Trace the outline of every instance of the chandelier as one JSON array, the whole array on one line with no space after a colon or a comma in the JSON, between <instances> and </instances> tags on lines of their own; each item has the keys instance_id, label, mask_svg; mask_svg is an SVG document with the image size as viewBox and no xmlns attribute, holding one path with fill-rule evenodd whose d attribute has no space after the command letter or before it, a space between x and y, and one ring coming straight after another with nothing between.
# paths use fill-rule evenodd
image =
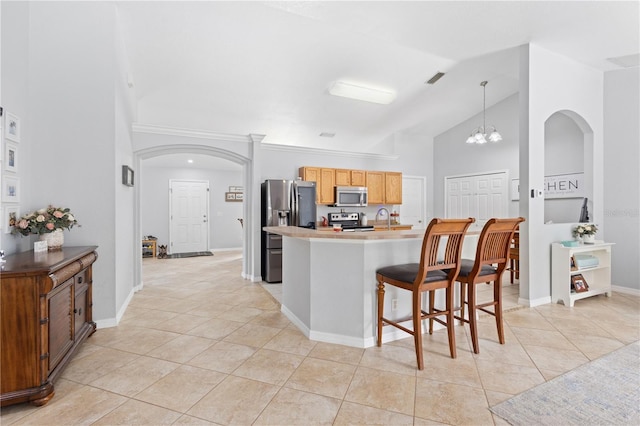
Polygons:
<instances>
[{"instance_id":1,"label":"chandelier","mask_svg":"<svg viewBox=\"0 0 640 426\"><path fill-rule=\"evenodd\" d=\"M474 130L466 141L466 143L471 144L484 144L488 141L494 142L498 142L502 140L502 136L500 134L497 130L495 126L486 127L486 89L487 81L483 81L479 84L483 87L483 125L479 127Z\"/></svg>"}]
</instances>

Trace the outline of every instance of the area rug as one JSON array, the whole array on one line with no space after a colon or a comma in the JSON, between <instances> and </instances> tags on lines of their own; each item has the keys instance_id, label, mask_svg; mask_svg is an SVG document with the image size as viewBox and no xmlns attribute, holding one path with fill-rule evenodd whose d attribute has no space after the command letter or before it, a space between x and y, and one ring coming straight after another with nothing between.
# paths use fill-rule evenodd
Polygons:
<instances>
[{"instance_id":1,"label":"area rug","mask_svg":"<svg viewBox=\"0 0 640 426\"><path fill-rule=\"evenodd\" d=\"M170 259L181 258L195 257L202 256L214 256L212 255L214 254L209 251L203 251L199 252L194 252L178 253L169 255L168 254L166 258L172 258Z\"/></svg>"},{"instance_id":2,"label":"area rug","mask_svg":"<svg viewBox=\"0 0 640 426\"><path fill-rule=\"evenodd\" d=\"M640 425L640 342L635 342L520 394L491 408L492 412L514 425Z\"/></svg>"}]
</instances>

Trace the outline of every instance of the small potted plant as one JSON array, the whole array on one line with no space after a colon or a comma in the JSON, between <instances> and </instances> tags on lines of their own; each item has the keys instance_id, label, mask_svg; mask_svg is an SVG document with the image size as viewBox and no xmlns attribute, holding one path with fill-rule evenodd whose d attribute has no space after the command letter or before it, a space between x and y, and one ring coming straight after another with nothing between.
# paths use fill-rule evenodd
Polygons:
<instances>
[{"instance_id":1,"label":"small potted plant","mask_svg":"<svg viewBox=\"0 0 640 426\"><path fill-rule=\"evenodd\" d=\"M39 235L41 241L47 241L49 251L61 250L64 240L63 229L69 230L75 225L80 226L69 208L55 207L50 205L46 208L40 209L29 213L23 216L13 224L12 234L19 234L26 236L33 234Z\"/></svg>"},{"instance_id":2,"label":"small potted plant","mask_svg":"<svg viewBox=\"0 0 640 426\"><path fill-rule=\"evenodd\" d=\"M584 244L595 244L595 234L597 233L597 229L596 225L592 224L580 224L574 228L573 233L574 237L580 238Z\"/></svg>"}]
</instances>

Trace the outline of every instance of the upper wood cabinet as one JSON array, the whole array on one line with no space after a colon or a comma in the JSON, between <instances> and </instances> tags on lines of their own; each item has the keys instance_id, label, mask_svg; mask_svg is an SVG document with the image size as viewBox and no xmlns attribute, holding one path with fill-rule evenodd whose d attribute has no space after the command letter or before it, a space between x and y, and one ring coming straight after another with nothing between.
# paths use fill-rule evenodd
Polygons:
<instances>
[{"instance_id":1,"label":"upper wood cabinet","mask_svg":"<svg viewBox=\"0 0 640 426\"><path fill-rule=\"evenodd\" d=\"M358 186L362 187L366 186L366 171L362 170L350 170L351 186Z\"/></svg>"},{"instance_id":2,"label":"upper wood cabinet","mask_svg":"<svg viewBox=\"0 0 640 426\"><path fill-rule=\"evenodd\" d=\"M319 204L335 204L335 186L362 186L368 188L368 204L402 204L402 173L398 172L371 171L314 167L299 167L299 176L306 181L315 181L317 184L317 193L316 202Z\"/></svg>"},{"instance_id":3,"label":"upper wood cabinet","mask_svg":"<svg viewBox=\"0 0 640 426\"><path fill-rule=\"evenodd\" d=\"M335 169L335 185L338 186L351 186L352 184L351 170L345 169Z\"/></svg>"},{"instance_id":4,"label":"upper wood cabinet","mask_svg":"<svg viewBox=\"0 0 640 426\"><path fill-rule=\"evenodd\" d=\"M368 189L368 204L383 204L385 201L384 193L385 189L385 172L367 171L366 174L366 185Z\"/></svg>"},{"instance_id":5,"label":"upper wood cabinet","mask_svg":"<svg viewBox=\"0 0 640 426\"><path fill-rule=\"evenodd\" d=\"M385 172L385 204L402 204L402 173L396 172Z\"/></svg>"},{"instance_id":6,"label":"upper wood cabinet","mask_svg":"<svg viewBox=\"0 0 640 426\"><path fill-rule=\"evenodd\" d=\"M299 177L306 181L312 181L316 182L316 202L319 204L333 204L335 201L335 197L334 188L336 184L335 181L335 169L315 167L299 167Z\"/></svg>"},{"instance_id":7,"label":"upper wood cabinet","mask_svg":"<svg viewBox=\"0 0 640 426\"><path fill-rule=\"evenodd\" d=\"M330 169L322 168L321 173L320 188L316 190L320 193L320 204L331 204L335 203L335 193L334 189L336 185L335 180L335 169Z\"/></svg>"},{"instance_id":8,"label":"upper wood cabinet","mask_svg":"<svg viewBox=\"0 0 640 426\"><path fill-rule=\"evenodd\" d=\"M366 185L368 188L368 204L402 204L402 173L398 172L388 172L366 171Z\"/></svg>"}]
</instances>

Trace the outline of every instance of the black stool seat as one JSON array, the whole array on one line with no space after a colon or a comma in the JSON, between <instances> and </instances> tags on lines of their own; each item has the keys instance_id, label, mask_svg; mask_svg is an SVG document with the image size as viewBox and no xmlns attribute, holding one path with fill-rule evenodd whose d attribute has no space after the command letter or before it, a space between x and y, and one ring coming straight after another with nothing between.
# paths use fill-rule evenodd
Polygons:
<instances>
[{"instance_id":1,"label":"black stool seat","mask_svg":"<svg viewBox=\"0 0 640 426\"><path fill-rule=\"evenodd\" d=\"M475 262L474 260L466 259L461 259L461 265L460 270L458 276L466 277L470 274L474 266ZM491 275L496 273L496 268L490 265L483 265L480 270L478 276Z\"/></svg>"},{"instance_id":2,"label":"black stool seat","mask_svg":"<svg viewBox=\"0 0 640 426\"><path fill-rule=\"evenodd\" d=\"M419 263L407 263L409 264L394 265L381 268L376 271L376 273L388 278L409 283L414 282L418 273L420 265ZM447 274L439 269L434 271L429 271L424 281L425 283L446 280L447 278Z\"/></svg>"}]
</instances>

